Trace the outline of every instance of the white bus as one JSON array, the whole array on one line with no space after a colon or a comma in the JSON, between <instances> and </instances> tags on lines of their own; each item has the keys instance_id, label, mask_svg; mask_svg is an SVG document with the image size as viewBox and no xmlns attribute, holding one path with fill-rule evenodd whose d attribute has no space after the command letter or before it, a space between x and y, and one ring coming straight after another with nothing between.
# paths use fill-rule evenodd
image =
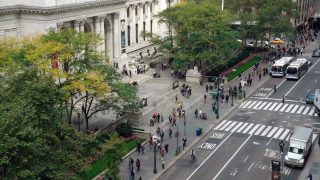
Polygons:
<instances>
[{"instance_id":1,"label":"white bus","mask_svg":"<svg viewBox=\"0 0 320 180\"><path fill-rule=\"evenodd\" d=\"M300 58L294 61L287 67L286 76L287 79L299 79L307 72L309 67L308 60L304 58Z\"/></svg>"},{"instance_id":2,"label":"white bus","mask_svg":"<svg viewBox=\"0 0 320 180\"><path fill-rule=\"evenodd\" d=\"M276 77L283 77L285 76L287 67L289 66L293 59L293 57L282 57L282 58L278 60L272 65L271 70L271 76Z\"/></svg>"}]
</instances>

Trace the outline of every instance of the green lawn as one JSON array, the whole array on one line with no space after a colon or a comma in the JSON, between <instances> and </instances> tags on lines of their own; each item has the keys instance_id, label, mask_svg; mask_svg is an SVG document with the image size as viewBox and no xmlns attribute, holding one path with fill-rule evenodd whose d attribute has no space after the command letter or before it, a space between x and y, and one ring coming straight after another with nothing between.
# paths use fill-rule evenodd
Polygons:
<instances>
[{"instance_id":1,"label":"green lawn","mask_svg":"<svg viewBox=\"0 0 320 180\"><path fill-rule=\"evenodd\" d=\"M255 56L251 59L247 62L248 63L242 65L237 68L236 67L236 71L234 71L227 75L228 82L229 81L230 81L237 77L238 77L239 74L241 74L249 69L253 66L254 66L254 64L261 61L262 59L262 58L258 56Z\"/></svg>"},{"instance_id":2,"label":"green lawn","mask_svg":"<svg viewBox=\"0 0 320 180\"><path fill-rule=\"evenodd\" d=\"M102 159L100 159L89 166L89 168L83 173L84 177L86 180L90 180L106 169L107 165L110 164L111 160L111 158L107 153L100 158ZM124 143L123 146L125 153L126 154L136 147L136 140L132 140L134 141L129 141ZM141 142L145 141L145 139L138 139L139 142Z\"/></svg>"}]
</instances>

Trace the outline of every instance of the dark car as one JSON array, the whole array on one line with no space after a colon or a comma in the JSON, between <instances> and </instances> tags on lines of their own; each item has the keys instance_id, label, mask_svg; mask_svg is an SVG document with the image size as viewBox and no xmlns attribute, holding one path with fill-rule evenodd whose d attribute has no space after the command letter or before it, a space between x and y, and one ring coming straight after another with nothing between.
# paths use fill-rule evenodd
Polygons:
<instances>
[{"instance_id":1,"label":"dark car","mask_svg":"<svg viewBox=\"0 0 320 180\"><path fill-rule=\"evenodd\" d=\"M316 48L318 49L314 49L313 54L312 52L312 57L320 57L320 48Z\"/></svg>"},{"instance_id":2,"label":"dark car","mask_svg":"<svg viewBox=\"0 0 320 180\"><path fill-rule=\"evenodd\" d=\"M314 91L310 92L309 92L306 98L306 104L313 104L314 103L315 93Z\"/></svg>"}]
</instances>

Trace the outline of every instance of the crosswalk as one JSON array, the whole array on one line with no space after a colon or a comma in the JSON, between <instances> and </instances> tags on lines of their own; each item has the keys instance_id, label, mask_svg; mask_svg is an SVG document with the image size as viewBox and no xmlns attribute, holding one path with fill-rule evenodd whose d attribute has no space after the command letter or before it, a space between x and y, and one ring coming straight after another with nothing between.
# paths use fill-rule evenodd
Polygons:
<instances>
[{"instance_id":1,"label":"crosswalk","mask_svg":"<svg viewBox=\"0 0 320 180\"><path fill-rule=\"evenodd\" d=\"M269 102L265 101L265 102L257 100L258 101L251 100L247 100L249 101L245 101L238 107L244 109L249 109L260 110L282 112L294 114L299 114L309 116L317 116L319 115L315 112L315 108L311 106L307 105L293 104L283 103L268 101Z\"/></svg>"},{"instance_id":2,"label":"crosswalk","mask_svg":"<svg viewBox=\"0 0 320 180\"><path fill-rule=\"evenodd\" d=\"M264 137L282 140L288 141L292 131L293 130L282 127L269 126L261 124L248 123L244 122L227 120L223 120L213 129L222 131L240 133L258 136L262 136Z\"/></svg>"},{"instance_id":3,"label":"crosswalk","mask_svg":"<svg viewBox=\"0 0 320 180\"><path fill-rule=\"evenodd\" d=\"M304 57L312 57L312 52L303 52L302 55Z\"/></svg>"}]
</instances>

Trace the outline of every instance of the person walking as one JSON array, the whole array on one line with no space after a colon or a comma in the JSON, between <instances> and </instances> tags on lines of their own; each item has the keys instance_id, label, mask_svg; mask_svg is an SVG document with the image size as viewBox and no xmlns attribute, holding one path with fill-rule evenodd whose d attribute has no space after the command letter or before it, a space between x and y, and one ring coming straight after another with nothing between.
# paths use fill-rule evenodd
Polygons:
<instances>
[{"instance_id":1,"label":"person walking","mask_svg":"<svg viewBox=\"0 0 320 180\"><path fill-rule=\"evenodd\" d=\"M276 92L276 85L274 85L274 95Z\"/></svg>"},{"instance_id":2,"label":"person walking","mask_svg":"<svg viewBox=\"0 0 320 180\"><path fill-rule=\"evenodd\" d=\"M141 171L140 170L140 161L137 157L136 164L137 172Z\"/></svg>"},{"instance_id":3,"label":"person walking","mask_svg":"<svg viewBox=\"0 0 320 180\"><path fill-rule=\"evenodd\" d=\"M183 151L186 146L186 143L187 139L185 136L183 139Z\"/></svg>"},{"instance_id":4,"label":"person walking","mask_svg":"<svg viewBox=\"0 0 320 180\"><path fill-rule=\"evenodd\" d=\"M169 121L171 125L172 123L172 115L169 115Z\"/></svg>"},{"instance_id":5,"label":"person walking","mask_svg":"<svg viewBox=\"0 0 320 180\"><path fill-rule=\"evenodd\" d=\"M226 103L228 103L229 98L229 94L228 96L226 93L225 98Z\"/></svg>"},{"instance_id":6,"label":"person walking","mask_svg":"<svg viewBox=\"0 0 320 180\"><path fill-rule=\"evenodd\" d=\"M206 91L208 94L209 87L207 83L206 87Z\"/></svg>"},{"instance_id":7,"label":"person walking","mask_svg":"<svg viewBox=\"0 0 320 180\"><path fill-rule=\"evenodd\" d=\"M206 104L207 95L205 92L204 97L204 101Z\"/></svg>"},{"instance_id":8,"label":"person walking","mask_svg":"<svg viewBox=\"0 0 320 180\"><path fill-rule=\"evenodd\" d=\"M214 113L216 108L216 103L215 101L212 105L212 109Z\"/></svg>"},{"instance_id":9,"label":"person walking","mask_svg":"<svg viewBox=\"0 0 320 180\"><path fill-rule=\"evenodd\" d=\"M170 127L168 131L169 131L169 140L172 136L172 132L173 132Z\"/></svg>"},{"instance_id":10,"label":"person walking","mask_svg":"<svg viewBox=\"0 0 320 180\"><path fill-rule=\"evenodd\" d=\"M172 126L176 126L177 125L176 122L176 117L173 117L173 121Z\"/></svg>"},{"instance_id":11,"label":"person walking","mask_svg":"<svg viewBox=\"0 0 320 180\"><path fill-rule=\"evenodd\" d=\"M164 148L165 148L166 153L168 153L168 150L169 144L165 144Z\"/></svg>"},{"instance_id":12,"label":"person walking","mask_svg":"<svg viewBox=\"0 0 320 180\"><path fill-rule=\"evenodd\" d=\"M198 109L196 109L194 113L195 113L195 116L197 119L198 115Z\"/></svg>"}]
</instances>

